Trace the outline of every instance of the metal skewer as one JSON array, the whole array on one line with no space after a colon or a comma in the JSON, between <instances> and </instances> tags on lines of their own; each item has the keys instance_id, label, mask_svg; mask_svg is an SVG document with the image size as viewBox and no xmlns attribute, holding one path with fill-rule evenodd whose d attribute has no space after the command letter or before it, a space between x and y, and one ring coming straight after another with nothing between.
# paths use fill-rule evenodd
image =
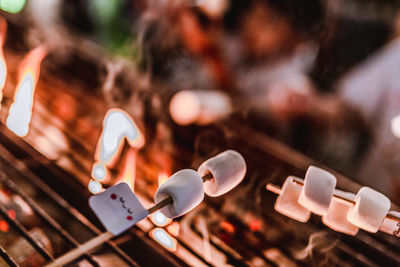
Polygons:
<instances>
[{"instance_id":1,"label":"metal skewer","mask_svg":"<svg viewBox=\"0 0 400 267\"><path fill-rule=\"evenodd\" d=\"M78 258L84 254L89 253L89 251L97 247L114 237L114 234L108 231L101 234L96 237L91 239L75 248L69 252L49 263L46 267L52 267L61 266L71 262ZM173 198L169 196L163 200L157 203L148 209L147 210L149 215L159 210L173 202ZM214 179L212 173L206 173L202 178L203 182Z\"/></svg>"}]
</instances>

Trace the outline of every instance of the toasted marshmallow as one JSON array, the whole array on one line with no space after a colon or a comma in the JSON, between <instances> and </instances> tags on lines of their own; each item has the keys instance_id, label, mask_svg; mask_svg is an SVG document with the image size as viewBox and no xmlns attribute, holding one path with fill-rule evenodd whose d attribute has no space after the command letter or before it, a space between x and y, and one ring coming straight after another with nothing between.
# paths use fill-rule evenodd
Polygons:
<instances>
[{"instance_id":1,"label":"toasted marshmallow","mask_svg":"<svg viewBox=\"0 0 400 267\"><path fill-rule=\"evenodd\" d=\"M356 197L356 202L355 206L351 208L347 214L347 218L349 222L362 229L370 232L374 233L378 231L382 223L390 208L391 203L389 199L384 195L379 192L372 189L368 187L362 187L359 191Z\"/></svg>"},{"instance_id":2,"label":"toasted marshmallow","mask_svg":"<svg viewBox=\"0 0 400 267\"><path fill-rule=\"evenodd\" d=\"M341 200L340 198L347 200L354 201L356 197L356 195L352 193L339 190L335 190L335 195L341 197L339 198L333 198L328 210L328 213L322 217L323 223L332 229L336 231L351 235L356 235L359 229L358 227L350 223L347 219L347 213L353 206L351 202Z\"/></svg>"},{"instance_id":3,"label":"toasted marshmallow","mask_svg":"<svg viewBox=\"0 0 400 267\"><path fill-rule=\"evenodd\" d=\"M187 213L200 204L204 197L204 193L203 182L201 177L198 172L188 169L184 169L173 174L167 181L160 185L155 195L155 203L160 202L168 197L172 197L173 201L172 203L164 207L160 210L164 215L170 218L178 217Z\"/></svg>"},{"instance_id":4,"label":"toasted marshmallow","mask_svg":"<svg viewBox=\"0 0 400 267\"><path fill-rule=\"evenodd\" d=\"M246 164L244 159L241 154L233 150L227 150L207 160L201 164L198 170L201 176L211 173L213 178L204 182L204 189L206 194L213 197L216 197L226 193L238 185L243 179L246 173Z\"/></svg>"},{"instance_id":5,"label":"toasted marshmallow","mask_svg":"<svg viewBox=\"0 0 400 267\"><path fill-rule=\"evenodd\" d=\"M274 208L276 211L284 215L301 222L306 222L310 217L311 213L309 210L298 204L298 200L303 187L303 186L295 182L296 181L303 182L303 180L299 178L292 176L288 176L283 185L280 193L275 203Z\"/></svg>"},{"instance_id":6,"label":"toasted marshmallow","mask_svg":"<svg viewBox=\"0 0 400 267\"><path fill-rule=\"evenodd\" d=\"M336 179L334 175L320 168L314 166L310 166L307 171L304 182L304 186L299 198L299 204L303 206L318 215L323 215L327 214L336 185Z\"/></svg>"}]
</instances>

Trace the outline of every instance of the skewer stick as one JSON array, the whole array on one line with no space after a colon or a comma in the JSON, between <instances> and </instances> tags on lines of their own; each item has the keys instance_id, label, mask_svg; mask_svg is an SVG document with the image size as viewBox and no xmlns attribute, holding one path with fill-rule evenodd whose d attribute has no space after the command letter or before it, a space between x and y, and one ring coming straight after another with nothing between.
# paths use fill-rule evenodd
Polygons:
<instances>
[{"instance_id":1,"label":"skewer stick","mask_svg":"<svg viewBox=\"0 0 400 267\"><path fill-rule=\"evenodd\" d=\"M266 189L269 191L279 195L281 192L281 187L270 183L269 182L266 186ZM333 198L347 204L354 206L356 203L351 199L340 196L333 194ZM385 219L395 221L398 223L400 223L400 218L396 216L391 214L387 214L385 218ZM303 184L302 182L297 180L293 180L292 182L302 186L304 186L304 182Z\"/></svg>"},{"instance_id":2,"label":"skewer stick","mask_svg":"<svg viewBox=\"0 0 400 267\"><path fill-rule=\"evenodd\" d=\"M52 267L61 266L71 262L93 249L101 245L109 240L115 235L108 231L101 234L96 237L91 239L55 260L47 265L45 267ZM148 209L147 210L149 215L155 212L172 203L173 201L172 197L168 197L163 200L157 203ZM203 182L213 179L213 175L210 173L206 173L202 178Z\"/></svg>"}]
</instances>

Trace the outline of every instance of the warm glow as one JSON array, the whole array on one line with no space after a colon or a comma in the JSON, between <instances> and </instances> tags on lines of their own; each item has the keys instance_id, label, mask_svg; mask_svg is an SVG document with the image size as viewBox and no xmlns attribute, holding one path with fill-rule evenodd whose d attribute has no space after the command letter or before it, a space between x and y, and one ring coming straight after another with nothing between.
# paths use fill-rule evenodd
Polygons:
<instances>
[{"instance_id":1,"label":"warm glow","mask_svg":"<svg viewBox=\"0 0 400 267\"><path fill-rule=\"evenodd\" d=\"M235 228L234 225L229 222L225 221L222 221L220 224L221 228L227 232L228 233L232 234L235 232Z\"/></svg>"},{"instance_id":2,"label":"warm glow","mask_svg":"<svg viewBox=\"0 0 400 267\"><path fill-rule=\"evenodd\" d=\"M127 154L125 161L124 167L122 173L120 177L119 182L124 182L128 184L131 188L133 191L134 189L134 183L136 175L136 166L137 150L133 148L130 148L129 152Z\"/></svg>"},{"instance_id":3,"label":"warm glow","mask_svg":"<svg viewBox=\"0 0 400 267\"><path fill-rule=\"evenodd\" d=\"M124 166L119 178L119 182L126 182L133 190L136 173L136 162L137 152L145 143L143 135L130 115L121 109L113 108L106 113L103 123L103 130L97 144L95 155L95 161L92 168L91 176L98 181L104 181L108 179L110 175L108 168L112 167L119 159L125 140L127 141L130 147L125 159Z\"/></svg>"},{"instance_id":4,"label":"warm glow","mask_svg":"<svg viewBox=\"0 0 400 267\"><path fill-rule=\"evenodd\" d=\"M93 194L97 194L101 192L103 188L101 183L95 180L91 180L88 185L88 187L89 191Z\"/></svg>"},{"instance_id":5,"label":"warm glow","mask_svg":"<svg viewBox=\"0 0 400 267\"><path fill-rule=\"evenodd\" d=\"M177 222L173 222L173 223L166 227L167 231L172 235L176 237L179 235L180 227L179 223Z\"/></svg>"},{"instance_id":6,"label":"warm glow","mask_svg":"<svg viewBox=\"0 0 400 267\"><path fill-rule=\"evenodd\" d=\"M160 227L164 227L172 222L172 219L171 219L167 217L159 211L157 211L151 215L150 218L152 222L156 225Z\"/></svg>"},{"instance_id":7,"label":"warm glow","mask_svg":"<svg viewBox=\"0 0 400 267\"><path fill-rule=\"evenodd\" d=\"M169 106L171 118L177 123L181 125L187 125L193 123L197 120L201 113L201 101L199 97L194 92L188 91L181 91L174 95L170 102L170 106Z\"/></svg>"},{"instance_id":8,"label":"warm glow","mask_svg":"<svg viewBox=\"0 0 400 267\"><path fill-rule=\"evenodd\" d=\"M8 128L16 134L22 137L27 135L29 130L29 125L31 120L33 104L33 99L35 90L39 76L40 70L40 65L47 52L44 46L40 46L28 53L21 63L19 70L18 84L14 96L14 103L10 107L9 114L6 123Z\"/></svg>"},{"instance_id":9,"label":"warm glow","mask_svg":"<svg viewBox=\"0 0 400 267\"><path fill-rule=\"evenodd\" d=\"M4 56L3 47L7 29L7 24L5 19L1 17L0 18L0 108L3 94L3 87L4 89L7 73L7 67Z\"/></svg>"},{"instance_id":10,"label":"warm glow","mask_svg":"<svg viewBox=\"0 0 400 267\"><path fill-rule=\"evenodd\" d=\"M166 182L169 177L169 175L167 173L163 172L159 174L158 177L158 182L159 186L163 184L165 182Z\"/></svg>"},{"instance_id":11,"label":"warm glow","mask_svg":"<svg viewBox=\"0 0 400 267\"><path fill-rule=\"evenodd\" d=\"M175 251L176 251L177 246L177 242L175 238L174 238L165 231L164 229L160 228L155 228L149 232L149 235L155 240L170 251L174 252Z\"/></svg>"},{"instance_id":12,"label":"warm glow","mask_svg":"<svg viewBox=\"0 0 400 267\"><path fill-rule=\"evenodd\" d=\"M3 232L8 232L9 230L9 226L7 222L3 220L0 220L0 231Z\"/></svg>"}]
</instances>

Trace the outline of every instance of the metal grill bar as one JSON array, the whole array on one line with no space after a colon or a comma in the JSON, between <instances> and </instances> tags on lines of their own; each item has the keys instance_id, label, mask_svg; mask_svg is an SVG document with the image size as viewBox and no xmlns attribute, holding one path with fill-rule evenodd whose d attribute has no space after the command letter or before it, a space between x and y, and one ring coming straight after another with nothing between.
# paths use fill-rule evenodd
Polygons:
<instances>
[{"instance_id":1,"label":"metal grill bar","mask_svg":"<svg viewBox=\"0 0 400 267\"><path fill-rule=\"evenodd\" d=\"M23 174L24 176L29 177L29 181L33 183L51 198L60 206L94 233L98 235L102 232L95 226L81 213L73 207L65 200L40 179L37 175L33 173L30 169L26 167L22 160L16 159L4 146L0 145L0 156L6 161L14 166L16 170ZM123 251L112 241L107 241L106 244L120 257L127 263L132 266L139 266L139 264L130 257ZM0 126L0 133L4 134L7 130L2 123ZM27 147L23 149L28 150Z\"/></svg>"},{"instance_id":2,"label":"metal grill bar","mask_svg":"<svg viewBox=\"0 0 400 267\"><path fill-rule=\"evenodd\" d=\"M77 248L80 244L66 231L62 227L43 209L31 198L29 197L17 187L17 185L6 176L2 173L0 173L0 181L9 189L16 194L22 197L36 213L40 216L58 232L62 236L68 241L68 243ZM86 253L82 256L85 258L94 266L99 266L99 264L95 261L91 255Z\"/></svg>"},{"instance_id":3,"label":"metal grill bar","mask_svg":"<svg viewBox=\"0 0 400 267\"><path fill-rule=\"evenodd\" d=\"M11 267L17 267L19 266L14 260L6 251L0 244L0 255L7 264Z\"/></svg>"},{"instance_id":4,"label":"metal grill bar","mask_svg":"<svg viewBox=\"0 0 400 267\"><path fill-rule=\"evenodd\" d=\"M0 204L0 213L8 223L12 225L29 243L33 247L34 247L39 254L47 261L49 261L53 260L53 258L50 253L31 237L29 233L23 225L16 219L12 219L8 214L6 207L1 203Z\"/></svg>"}]
</instances>

